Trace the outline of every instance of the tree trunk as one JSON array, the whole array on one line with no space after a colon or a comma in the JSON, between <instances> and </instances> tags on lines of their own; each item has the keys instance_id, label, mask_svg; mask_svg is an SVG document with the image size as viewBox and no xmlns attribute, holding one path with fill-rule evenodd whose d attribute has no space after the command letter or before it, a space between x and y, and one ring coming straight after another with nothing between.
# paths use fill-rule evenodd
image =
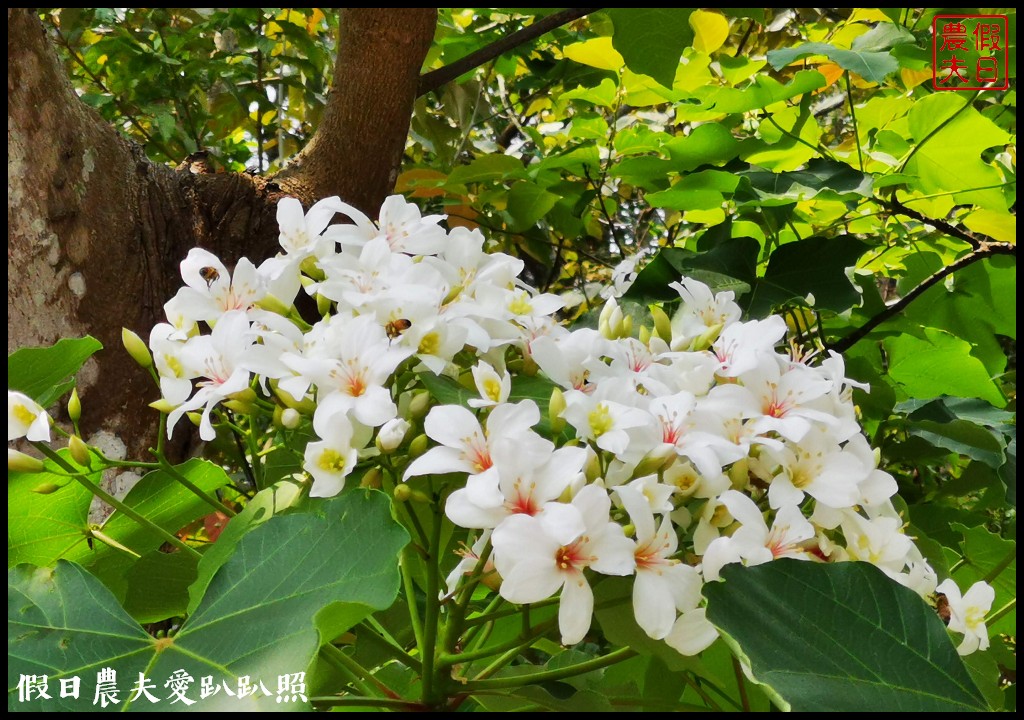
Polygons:
<instances>
[{"instance_id":1,"label":"tree trunk","mask_svg":"<svg viewBox=\"0 0 1024 720\"><path fill-rule=\"evenodd\" d=\"M139 146L123 138L77 98L36 15L29 9L8 9L8 13L9 351L22 346L51 344L60 338L92 334L106 347L79 377L87 434L105 430L106 449L116 454L119 446L138 459L153 442L153 413L144 406L157 396L152 383L119 346L123 325L146 337L153 324L163 319L162 307L181 283L177 265L192 246L206 247L230 265L243 253L257 262L277 252L276 201L287 193L309 203L326 194L340 194L372 213L392 188L405 144L418 74L433 35L436 10L349 9L344 12L335 82L343 89L333 92L322 125L298 167L283 174L280 184L247 175L197 174L149 162Z\"/></svg>"},{"instance_id":2,"label":"tree trunk","mask_svg":"<svg viewBox=\"0 0 1024 720\"><path fill-rule=\"evenodd\" d=\"M369 8L346 8L341 11L334 87L317 134L289 167L275 178L287 190L319 198L337 195L374 218L384 199L394 188L405 147L422 64L432 41L437 19L437 10L432 8L393 9Z\"/></svg>"}]
</instances>

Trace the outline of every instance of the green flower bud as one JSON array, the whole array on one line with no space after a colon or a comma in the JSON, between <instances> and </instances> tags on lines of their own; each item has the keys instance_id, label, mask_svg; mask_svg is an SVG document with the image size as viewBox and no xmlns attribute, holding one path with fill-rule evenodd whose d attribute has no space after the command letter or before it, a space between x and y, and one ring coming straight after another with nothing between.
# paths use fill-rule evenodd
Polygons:
<instances>
[{"instance_id":1,"label":"green flower bud","mask_svg":"<svg viewBox=\"0 0 1024 720\"><path fill-rule=\"evenodd\" d=\"M379 489L381 486L383 474L378 467L371 467L363 476L360 483L360 487L368 489Z\"/></svg>"},{"instance_id":2,"label":"green flower bud","mask_svg":"<svg viewBox=\"0 0 1024 720\"><path fill-rule=\"evenodd\" d=\"M290 307L285 305L282 301L272 295L267 294L255 304L261 308L279 315L287 317L291 311Z\"/></svg>"},{"instance_id":3,"label":"green flower bud","mask_svg":"<svg viewBox=\"0 0 1024 720\"><path fill-rule=\"evenodd\" d=\"M129 355L143 368L150 368L153 364L153 360L149 350L144 341L134 332L126 328L122 328L122 342Z\"/></svg>"},{"instance_id":4,"label":"green flower bud","mask_svg":"<svg viewBox=\"0 0 1024 720\"><path fill-rule=\"evenodd\" d=\"M417 421L425 417L430 407L431 398L428 392L425 391L414 394L410 402L408 410L410 419Z\"/></svg>"},{"instance_id":5,"label":"green flower bud","mask_svg":"<svg viewBox=\"0 0 1024 720\"><path fill-rule=\"evenodd\" d=\"M566 408L566 404L562 390L556 387L552 391L548 407L549 422L553 433L557 434L562 432L566 425L565 421L561 416Z\"/></svg>"},{"instance_id":6,"label":"green flower bud","mask_svg":"<svg viewBox=\"0 0 1024 720\"><path fill-rule=\"evenodd\" d=\"M67 406L69 418L73 423L77 423L81 416L82 408L80 399L76 388L74 388L68 402L68 406Z\"/></svg>"},{"instance_id":7,"label":"green flower bud","mask_svg":"<svg viewBox=\"0 0 1024 720\"><path fill-rule=\"evenodd\" d=\"M44 469L43 461L16 450L8 448L8 467L9 471L31 473L42 472Z\"/></svg>"},{"instance_id":8,"label":"green flower bud","mask_svg":"<svg viewBox=\"0 0 1024 720\"><path fill-rule=\"evenodd\" d=\"M69 441L68 450L73 460L80 465L84 467L89 467L91 463L91 453L87 444L79 436L72 436Z\"/></svg>"},{"instance_id":9,"label":"green flower bud","mask_svg":"<svg viewBox=\"0 0 1024 720\"><path fill-rule=\"evenodd\" d=\"M654 323L655 333L658 337L667 343L671 343L672 337L671 322L668 316L660 306L656 305L650 305L649 309Z\"/></svg>"},{"instance_id":10,"label":"green flower bud","mask_svg":"<svg viewBox=\"0 0 1024 720\"><path fill-rule=\"evenodd\" d=\"M394 499L398 502L407 502L412 495L413 491L408 485L403 483L396 485L393 494Z\"/></svg>"},{"instance_id":11,"label":"green flower bud","mask_svg":"<svg viewBox=\"0 0 1024 720\"><path fill-rule=\"evenodd\" d=\"M316 296L317 311L323 318L330 314L332 306L332 301L328 298L318 292Z\"/></svg>"},{"instance_id":12,"label":"green flower bud","mask_svg":"<svg viewBox=\"0 0 1024 720\"><path fill-rule=\"evenodd\" d=\"M429 440L425 434L420 434L412 440L409 446L408 453L410 459L418 457L426 452Z\"/></svg>"},{"instance_id":13,"label":"green flower bud","mask_svg":"<svg viewBox=\"0 0 1024 720\"><path fill-rule=\"evenodd\" d=\"M167 414L174 410L175 406L165 399L162 398L149 404L150 407L162 413Z\"/></svg>"},{"instance_id":14,"label":"green flower bud","mask_svg":"<svg viewBox=\"0 0 1024 720\"><path fill-rule=\"evenodd\" d=\"M64 486L51 482L43 482L32 489L32 492L44 495L49 495Z\"/></svg>"}]
</instances>

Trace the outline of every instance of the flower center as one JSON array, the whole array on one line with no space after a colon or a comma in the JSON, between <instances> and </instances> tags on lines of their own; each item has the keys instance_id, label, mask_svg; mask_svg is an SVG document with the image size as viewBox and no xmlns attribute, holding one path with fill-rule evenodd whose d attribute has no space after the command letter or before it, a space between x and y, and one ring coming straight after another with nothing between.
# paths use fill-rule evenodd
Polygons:
<instances>
[{"instance_id":1,"label":"flower center","mask_svg":"<svg viewBox=\"0 0 1024 720\"><path fill-rule=\"evenodd\" d=\"M588 414L588 421L593 434L596 439L614 428L614 421L609 410L603 403L599 403L595 409Z\"/></svg>"},{"instance_id":2,"label":"flower center","mask_svg":"<svg viewBox=\"0 0 1024 720\"><path fill-rule=\"evenodd\" d=\"M23 404L15 404L13 411L14 416L22 423L26 425L31 425L36 419L38 415L30 410Z\"/></svg>"},{"instance_id":3,"label":"flower center","mask_svg":"<svg viewBox=\"0 0 1024 720\"><path fill-rule=\"evenodd\" d=\"M346 460L345 455L338 451L333 449L326 449L321 452L317 465L326 472L339 473L344 471Z\"/></svg>"},{"instance_id":4,"label":"flower center","mask_svg":"<svg viewBox=\"0 0 1024 720\"><path fill-rule=\"evenodd\" d=\"M430 355L436 355L440 349L441 342L438 333L433 331L424 335L420 341L418 348L418 352L421 354Z\"/></svg>"}]
</instances>

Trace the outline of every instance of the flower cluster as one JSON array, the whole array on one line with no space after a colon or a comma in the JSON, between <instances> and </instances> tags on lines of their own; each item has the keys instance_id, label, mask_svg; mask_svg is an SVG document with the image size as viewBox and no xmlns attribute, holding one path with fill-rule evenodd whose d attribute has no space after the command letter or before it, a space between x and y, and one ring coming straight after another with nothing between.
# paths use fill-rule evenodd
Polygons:
<instances>
[{"instance_id":1,"label":"flower cluster","mask_svg":"<svg viewBox=\"0 0 1024 720\"><path fill-rule=\"evenodd\" d=\"M165 307L168 321L154 328L149 341L169 412L168 433L185 413L199 413L200 437L212 440L217 406L260 391L281 407L287 428L308 422L318 439L305 445L303 467L312 481L311 496L338 494L357 464L401 446L417 421L407 409L428 375L457 378L477 394L464 405L434 405L422 420L422 431L434 445L414 459L394 456L402 479L445 476L445 514L455 525L479 532L476 545L449 575L450 592L488 555L500 595L512 603L535 603L560 593L559 626L565 645L581 641L592 624L594 575L632 576L635 620L646 633L688 655L702 651L718 634L703 614L701 588L731 562L755 565L785 556L813 562L866 561L924 596L935 592L938 578L910 538L891 500L897 489L860 431L842 358L833 354L817 364L776 351L787 329L781 317L744 321L731 292L716 293L688 278L673 285L681 300L673 317L654 307L651 327L633 337L630 320L612 298L606 303L597 329L566 329L554 317L563 304L558 296L536 293L517 279L523 262L505 254L485 252L485 239L477 230L441 228L442 216L426 216L396 195L384 202L378 224L336 198L323 199L304 214L297 200L282 200L278 212L283 253L257 267L243 258L231 273L212 253L195 248L181 265L185 286ZM956 607L949 627L965 635L965 652L988 643L982 619L993 598L981 587L962 596L949 580L939 588ZM545 433L539 431L543 413L536 401L515 393L519 374L537 375L551 390ZM292 304L302 289L315 299L322 317L309 326ZM353 223L330 224L338 213Z\"/></svg>"}]
</instances>

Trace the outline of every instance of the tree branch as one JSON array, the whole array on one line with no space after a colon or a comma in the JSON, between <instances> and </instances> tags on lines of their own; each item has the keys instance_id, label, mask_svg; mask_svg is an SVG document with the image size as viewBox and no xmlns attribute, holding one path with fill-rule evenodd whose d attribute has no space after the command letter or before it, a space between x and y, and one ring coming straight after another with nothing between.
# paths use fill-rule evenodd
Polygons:
<instances>
[{"instance_id":1,"label":"tree branch","mask_svg":"<svg viewBox=\"0 0 1024 720\"><path fill-rule=\"evenodd\" d=\"M929 289L957 271L985 258L997 255L1016 255L1016 246L1010 243L994 242L985 242L977 249L931 275L900 299L870 319L862 326L828 347L833 350L842 354L862 339L878 326L902 312L916 299Z\"/></svg>"},{"instance_id":2,"label":"tree branch","mask_svg":"<svg viewBox=\"0 0 1024 720\"><path fill-rule=\"evenodd\" d=\"M547 16L524 28L510 34L483 48L438 69L426 73L420 77L417 89L417 96L421 96L439 88L463 74L476 68L519 46L539 37L556 28L601 9L602 8L568 8Z\"/></svg>"},{"instance_id":3,"label":"tree branch","mask_svg":"<svg viewBox=\"0 0 1024 720\"><path fill-rule=\"evenodd\" d=\"M976 251L983 246L983 242L972 235L944 221L932 218L908 207L896 200L889 201L876 197L873 201L894 213L907 216L932 227L952 237L962 240L970 245Z\"/></svg>"}]
</instances>

